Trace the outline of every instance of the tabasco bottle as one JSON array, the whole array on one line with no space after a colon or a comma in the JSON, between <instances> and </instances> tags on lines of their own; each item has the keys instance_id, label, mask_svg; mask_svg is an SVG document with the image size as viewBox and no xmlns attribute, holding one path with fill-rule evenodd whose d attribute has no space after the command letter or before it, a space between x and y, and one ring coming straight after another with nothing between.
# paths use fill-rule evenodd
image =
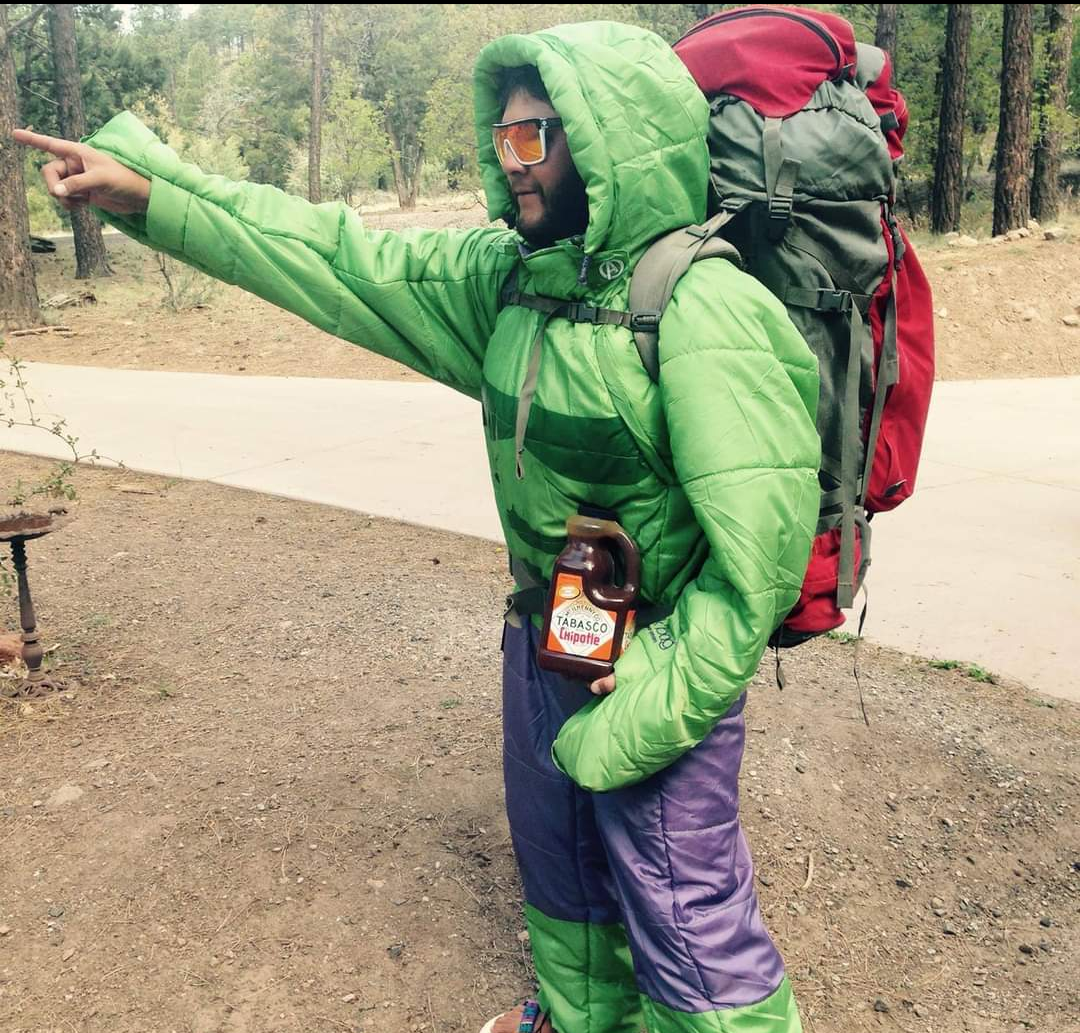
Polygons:
<instances>
[{"instance_id":1,"label":"tabasco bottle","mask_svg":"<svg viewBox=\"0 0 1080 1033\"><path fill-rule=\"evenodd\" d=\"M640 582L640 556L635 543L616 521L575 514L567 522L568 544L555 563L538 654L538 666L563 674L568 678L590 682L611 674L615 662L628 645L634 630L635 605ZM615 584L615 552L621 559L622 585Z\"/></svg>"}]
</instances>

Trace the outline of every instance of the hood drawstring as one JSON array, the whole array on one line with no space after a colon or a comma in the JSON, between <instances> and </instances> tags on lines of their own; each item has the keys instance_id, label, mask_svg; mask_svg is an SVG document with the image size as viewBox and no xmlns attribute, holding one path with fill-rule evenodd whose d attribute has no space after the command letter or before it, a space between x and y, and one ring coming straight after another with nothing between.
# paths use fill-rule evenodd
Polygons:
<instances>
[{"instance_id":1,"label":"hood drawstring","mask_svg":"<svg viewBox=\"0 0 1080 1033\"><path fill-rule=\"evenodd\" d=\"M588 274L592 258L593 257L588 253L584 255L581 265L577 281L578 285L585 285L588 280Z\"/></svg>"}]
</instances>

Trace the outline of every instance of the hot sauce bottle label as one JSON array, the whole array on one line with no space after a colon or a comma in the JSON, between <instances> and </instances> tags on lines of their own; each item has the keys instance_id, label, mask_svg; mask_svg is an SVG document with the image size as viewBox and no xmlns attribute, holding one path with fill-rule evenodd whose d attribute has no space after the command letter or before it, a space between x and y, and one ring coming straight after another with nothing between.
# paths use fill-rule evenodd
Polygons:
<instances>
[{"instance_id":1,"label":"hot sauce bottle label","mask_svg":"<svg viewBox=\"0 0 1080 1033\"><path fill-rule=\"evenodd\" d=\"M581 576L560 572L555 583L549 634L546 648L551 651L602 660L612 660L617 613L596 607L585 594Z\"/></svg>"},{"instance_id":2,"label":"hot sauce bottle label","mask_svg":"<svg viewBox=\"0 0 1080 1033\"><path fill-rule=\"evenodd\" d=\"M621 656L626 650L635 634L636 624L636 611L631 610L628 612L619 655Z\"/></svg>"}]
</instances>

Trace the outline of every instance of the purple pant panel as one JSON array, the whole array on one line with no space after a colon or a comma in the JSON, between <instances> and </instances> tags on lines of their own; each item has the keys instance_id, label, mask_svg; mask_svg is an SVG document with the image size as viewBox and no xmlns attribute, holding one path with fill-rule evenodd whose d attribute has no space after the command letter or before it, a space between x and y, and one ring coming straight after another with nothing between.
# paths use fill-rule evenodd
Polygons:
<instances>
[{"instance_id":1,"label":"purple pant panel","mask_svg":"<svg viewBox=\"0 0 1080 1033\"><path fill-rule=\"evenodd\" d=\"M549 917L564 921L610 924L622 921L612 876L595 818L592 794L583 791L554 766L550 748L563 722L592 697L584 686L540 671L533 662L534 646L526 642L526 632L507 625L504 643L503 696L504 772L508 817L527 901Z\"/></svg>"},{"instance_id":2,"label":"purple pant panel","mask_svg":"<svg viewBox=\"0 0 1080 1033\"><path fill-rule=\"evenodd\" d=\"M700 745L643 783L610 793L592 794L574 785L551 762L550 748L564 721L592 698L585 686L537 668L535 661L537 630L528 624L522 630L507 626L504 647L504 771L512 836L528 902L548 916L565 921L605 923L623 921L629 937L639 989L654 1001L679 1011L704 1012L756 1004L775 991L783 978L783 964L763 925L753 887L752 861L738 821L738 776L744 744L743 697Z\"/></svg>"}]
</instances>

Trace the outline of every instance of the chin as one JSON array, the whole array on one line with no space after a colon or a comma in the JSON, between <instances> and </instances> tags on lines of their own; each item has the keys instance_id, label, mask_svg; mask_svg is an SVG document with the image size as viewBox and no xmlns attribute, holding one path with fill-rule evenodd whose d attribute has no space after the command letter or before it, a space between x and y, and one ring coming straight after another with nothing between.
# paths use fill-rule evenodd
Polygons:
<instances>
[{"instance_id":1,"label":"chin","mask_svg":"<svg viewBox=\"0 0 1080 1033\"><path fill-rule=\"evenodd\" d=\"M519 218L514 228L530 247L537 250L552 246L555 240L545 220L523 220Z\"/></svg>"}]
</instances>

